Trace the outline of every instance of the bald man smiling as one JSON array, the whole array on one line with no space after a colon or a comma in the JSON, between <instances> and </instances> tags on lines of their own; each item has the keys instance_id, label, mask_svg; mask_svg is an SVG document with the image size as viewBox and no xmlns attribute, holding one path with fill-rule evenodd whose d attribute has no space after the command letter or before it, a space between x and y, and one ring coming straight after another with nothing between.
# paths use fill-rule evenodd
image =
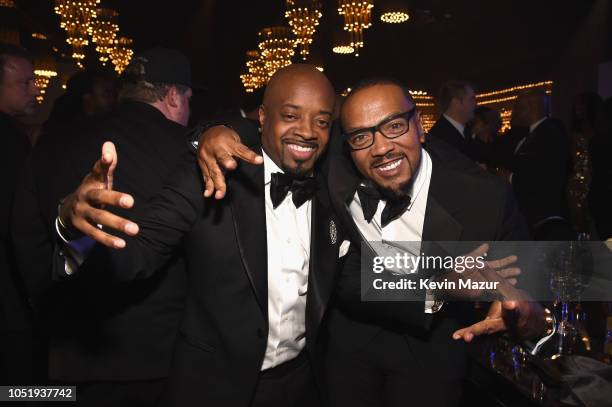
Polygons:
<instances>
[{"instance_id":1,"label":"bald man smiling","mask_svg":"<svg viewBox=\"0 0 612 407\"><path fill-rule=\"evenodd\" d=\"M110 261L119 281L152 277L176 250L184 250L188 266L190 292L174 355L165 404L175 406L318 406L322 403L315 379L323 376L313 371L322 369L323 355L320 346L320 325L329 301L343 237L338 221L330 209L328 196L316 165L328 142L335 97L333 89L327 78L312 66L292 65L277 72L269 82L259 114L262 135L244 133L243 143L263 156L263 165L242 164L227 180L232 192L222 201L202 199L202 176L192 155L177 172L174 181L149 203L142 202L132 214L136 224L90 206L103 203L126 207L132 206L133 198L107 188L118 153L110 143L105 144L103 157L77 191L66 200L58 223L67 226L63 232L75 235L79 230L118 251L99 245L90 252L77 271L86 274L89 262ZM123 238L113 237L91 225L98 222L127 232Z\"/></svg>"}]
</instances>

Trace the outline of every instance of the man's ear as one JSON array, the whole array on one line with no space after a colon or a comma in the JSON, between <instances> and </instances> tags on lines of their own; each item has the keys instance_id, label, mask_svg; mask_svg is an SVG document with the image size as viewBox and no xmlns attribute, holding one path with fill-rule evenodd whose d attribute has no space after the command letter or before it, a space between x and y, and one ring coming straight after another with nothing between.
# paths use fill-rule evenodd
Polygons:
<instances>
[{"instance_id":1,"label":"man's ear","mask_svg":"<svg viewBox=\"0 0 612 407\"><path fill-rule=\"evenodd\" d=\"M425 141L425 133L422 124L421 115L420 111L417 110L415 114L415 119L417 134L420 143L424 143Z\"/></svg>"},{"instance_id":2,"label":"man's ear","mask_svg":"<svg viewBox=\"0 0 612 407\"><path fill-rule=\"evenodd\" d=\"M174 86L170 86L166 95L167 102L169 106L174 108L178 107L178 91L176 87Z\"/></svg>"}]
</instances>

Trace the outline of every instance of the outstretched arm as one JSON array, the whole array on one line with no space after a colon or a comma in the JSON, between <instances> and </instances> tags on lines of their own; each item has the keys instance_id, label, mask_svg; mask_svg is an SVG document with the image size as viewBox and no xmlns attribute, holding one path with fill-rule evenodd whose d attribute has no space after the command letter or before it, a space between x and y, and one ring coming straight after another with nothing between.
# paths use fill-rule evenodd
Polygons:
<instances>
[{"instance_id":1,"label":"outstretched arm","mask_svg":"<svg viewBox=\"0 0 612 407\"><path fill-rule=\"evenodd\" d=\"M86 253L84 261L77 262L80 271L85 272L90 265L108 270L114 279L128 280L148 277L164 266L176 252L182 241L202 212L204 201L201 194L202 188L201 178L193 154L189 153L174 172L172 181L147 202L141 203L138 209L131 212L131 217L134 221L122 218L110 212L106 206L125 208L131 208L135 202L131 196L108 188L112 188L112 172L116 165L116 152L110 142L104 146L102 157L95 165L93 170L83 181L61 212L66 214L68 220L65 229L73 236L85 236L103 244L96 245ZM96 223L113 229L116 236L99 229ZM65 251L69 250L72 242L71 238ZM127 196L128 202L122 202Z\"/></svg>"}]
</instances>

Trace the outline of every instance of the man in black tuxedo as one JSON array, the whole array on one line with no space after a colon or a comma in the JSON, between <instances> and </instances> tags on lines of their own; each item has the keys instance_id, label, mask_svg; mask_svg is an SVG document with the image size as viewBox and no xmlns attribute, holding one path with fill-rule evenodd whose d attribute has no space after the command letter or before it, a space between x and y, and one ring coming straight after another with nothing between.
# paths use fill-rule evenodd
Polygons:
<instances>
[{"instance_id":1,"label":"man in black tuxedo","mask_svg":"<svg viewBox=\"0 0 612 407\"><path fill-rule=\"evenodd\" d=\"M263 166L245 164L232 173L228 181L232 191L225 201L203 200L201 176L193 155L175 172L172 183L133 215L139 226L104 211L92 209L87 202L98 201L125 207L131 205L131 196L105 189L105 180L114 164L112 150L106 150L94 170L62 207L60 219L64 225L75 227L110 246L125 248L111 253L101 245L94 247L78 272L87 274L89 264L104 261L112 264L107 270L120 280L152 279L173 253L182 248L187 259L190 291L175 350L166 405L257 406L317 406L321 404L314 377L322 378L323 354L320 345L320 326L327 309L341 247L343 233L330 205L326 187L315 164L326 148L334 105L334 91L327 78L312 66L294 65L278 71L269 82L259 113L262 135L247 131L245 141L250 148L263 155ZM104 224L128 232L123 238L111 237L88 222ZM133 231L139 227L137 237L130 237Z\"/></svg>"},{"instance_id":2,"label":"man in black tuxedo","mask_svg":"<svg viewBox=\"0 0 612 407\"><path fill-rule=\"evenodd\" d=\"M514 148L511 163L512 176L510 178L519 208L526 218L534 240L572 240L576 237L567 220L566 192L569 168L569 160L568 136L561 122L548 117L548 97L543 90L527 91L518 97L514 105L512 119L513 127L528 128L528 133L518 141Z\"/></svg>"},{"instance_id":3,"label":"man in black tuxedo","mask_svg":"<svg viewBox=\"0 0 612 407\"><path fill-rule=\"evenodd\" d=\"M405 405L407 398L417 405L447 406L457 404L466 370L465 344L459 338L470 340L476 331L460 330L470 312L467 304L430 302L422 291L422 302L363 302L361 295L361 247L368 242L395 241L421 242L421 250L428 254L426 242L520 240L525 237L525 228L515 206L509 189L495 178L476 172L448 168L444 155L449 153L434 146L422 145L424 138L416 106L407 89L393 80L375 79L356 86L343 104L341 117L344 136L330 145L329 183L332 202L351 240L362 244L353 245L341 273L337 290L337 307L332 309L329 322L330 344L328 359L330 399L335 406L343 401L354 406ZM540 334L538 329L527 328L530 313L537 321L535 305L520 303L524 335ZM497 307L496 327L493 331L505 328ZM519 303L505 303L506 307L513 308ZM441 391L432 391L432 382ZM486 203L477 197L487 195ZM379 253L376 244L371 250Z\"/></svg>"},{"instance_id":4,"label":"man in black tuxedo","mask_svg":"<svg viewBox=\"0 0 612 407\"><path fill-rule=\"evenodd\" d=\"M186 127L190 112L191 80L190 64L185 56L174 50L157 48L139 54L124 71L120 105L104 119L92 120L65 127L62 132L43 138L33 151L18 190L13 215L13 233L20 270L27 284L31 303L35 304L37 313L45 323L49 340L49 378L56 382L77 385L77 404L85 406L152 406L157 403L169 373L172 352L184 306L186 291L185 259L178 253L170 258L154 279L129 283L112 281L107 263L92 264L82 273L67 274L63 267L53 271L49 262L56 236L56 220L58 204L83 178L99 154L99 146L107 139L113 141L123 152L122 166L115 172L115 186L144 202L160 190L170 177L176 164L189 150Z\"/></svg>"},{"instance_id":5,"label":"man in black tuxedo","mask_svg":"<svg viewBox=\"0 0 612 407\"><path fill-rule=\"evenodd\" d=\"M468 133L467 125L473 119L476 106L476 101L474 89L469 83L462 81L448 81L441 86L438 97L438 104L442 114L438 120L430 130L427 136L429 138L436 138L447 143L455 148L463 154L475 160L479 157L474 156L472 135Z\"/></svg>"}]
</instances>

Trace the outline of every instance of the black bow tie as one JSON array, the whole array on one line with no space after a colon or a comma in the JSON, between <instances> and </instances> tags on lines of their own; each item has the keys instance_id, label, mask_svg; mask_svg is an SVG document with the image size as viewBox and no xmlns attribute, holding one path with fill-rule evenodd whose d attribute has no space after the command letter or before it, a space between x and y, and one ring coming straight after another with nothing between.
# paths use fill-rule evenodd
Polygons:
<instances>
[{"instance_id":1,"label":"black bow tie","mask_svg":"<svg viewBox=\"0 0 612 407\"><path fill-rule=\"evenodd\" d=\"M410 204L412 198L408 195L404 195L397 197L386 197L376 188L363 185L359 185L357 189L358 196L361 204L365 220L370 223L374 216L377 210L379 202L382 199L386 200L386 204L381 215L381 226L384 227L389 223L401 216Z\"/></svg>"},{"instance_id":2,"label":"black bow tie","mask_svg":"<svg viewBox=\"0 0 612 407\"><path fill-rule=\"evenodd\" d=\"M313 177L297 177L283 173L276 172L276 173L271 174L270 197L274 208L277 208L287 195L290 190L292 193L292 199L296 208L298 208L307 201L312 198L317 189L317 180Z\"/></svg>"}]
</instances>

